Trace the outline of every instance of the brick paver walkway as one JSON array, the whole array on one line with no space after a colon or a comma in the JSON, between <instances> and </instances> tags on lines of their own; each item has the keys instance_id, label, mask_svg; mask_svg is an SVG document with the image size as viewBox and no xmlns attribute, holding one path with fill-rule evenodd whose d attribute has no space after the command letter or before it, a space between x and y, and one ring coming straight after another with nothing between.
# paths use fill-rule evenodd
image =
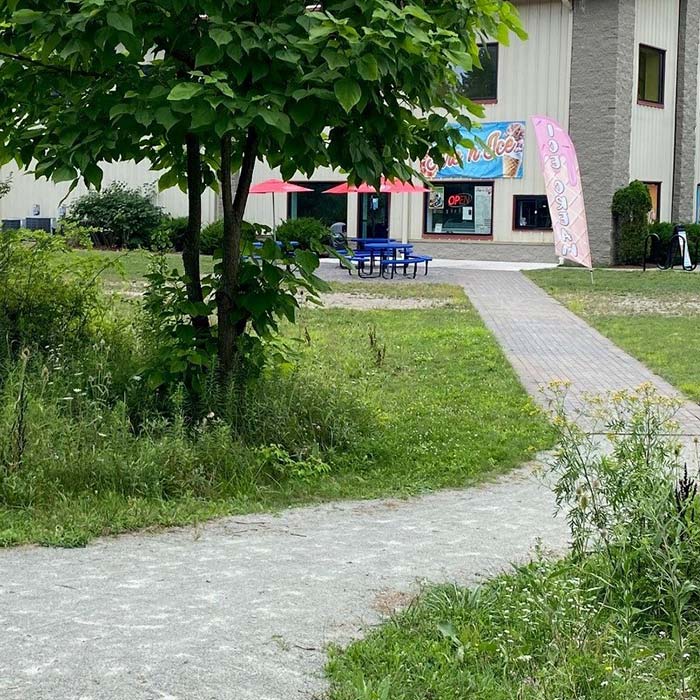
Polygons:
<instances>
[{"instance_id":1,"label":"brick paver walkway","mask_svg":"<svg viewBox=\"0 0 700 700\"><path fill-rule=\"evenodd\" d=\"M462 283L473 304L496 337L527 390L541 403L547 403L541 389L553 381L568 380L571 384L569 395L571 408L575 408L586 394L597 394L623 389L633 389L646 382L652 382L661 394L680 398L680 393L668 383L618 347L554 299L519 272L475 270L463 273ZM685 401L679 415L683 432L700 435L700 405Z\"/></svg>"}]
</instances>

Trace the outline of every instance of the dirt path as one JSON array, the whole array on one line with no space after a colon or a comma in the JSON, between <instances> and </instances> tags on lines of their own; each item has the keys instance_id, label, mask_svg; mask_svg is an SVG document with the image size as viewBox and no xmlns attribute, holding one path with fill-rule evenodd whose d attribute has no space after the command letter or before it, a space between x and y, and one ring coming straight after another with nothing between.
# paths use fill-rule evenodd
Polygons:
<instances>
[{"instance_id":1,"label":"dirt path","mask_svg":"<svg viewBox=\"0 0 700 700\"><path fill-rule=\"evenodd\" d=\"M224 519L193 529L105 538L79 550L24 548L0 551L0 697L4 700L285 700L317 698L325 688L322 676L328 643L343 643L368 630L397 605L407 602L424 581L470 584L507 567L511 561L526 558L538 539L555 549L565 546L564 522L553 520L550 494L526 472L519 472L491 485L460 491L446 491L415 499L335 503L286 511L279 516L259 515Z\"/></svg>"}]
</instances>

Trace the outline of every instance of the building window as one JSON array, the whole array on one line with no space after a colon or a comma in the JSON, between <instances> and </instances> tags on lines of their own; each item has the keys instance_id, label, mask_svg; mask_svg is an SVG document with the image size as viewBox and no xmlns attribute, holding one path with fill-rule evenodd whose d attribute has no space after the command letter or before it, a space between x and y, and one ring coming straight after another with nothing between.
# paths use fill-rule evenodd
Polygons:
<instances>
[{"instance_id":1,"label":"building window","mask_svg":"<svg viewBox=\"0 0 700 700\"><path fill-rule=\"evenodd\" d=\"M638 102L659 105L663 105L664 101L665 51L640 44L639 55Z\"/></svg>"},{"instance_id":2,"label":"building window","mask_svg":"<svg viewBox=\"0 0 700 700\"><path fill-rule=\"evenodd\" d=\"M531 196L514 196L514 221L513 228L516 230L552 230L552 224L547 197L542 195L535 195Z\"/></svg>"},{"instance_id":3,"label":"building window","mask_svg":"<svg viewBox=\"0 0 700 700\"><path fill-rule=\"evenodd\" d=\"M482 46L479 53L481 68L475 68L468 72L458 68L457 73L459 84L459 92L464 96L475 101L496 101L498 92L498 70L499 48L497 43Z\"/></svg>"},{"instance_id":4,"label":"building window","mask_svg":"<svg viewBox=\"0 0 700 700\"><path fill-rule=\"evenodd\" d=\"M327 226L340 222L347 223L347 195L324 194L325 191L339 184L338 182L311 182L302 181L293 183L313 189L313 192L290 193L288 203L289 219L308 217L319 219Z\"/></svg>"},{"instance_id":5,"label":"building window","mask_svg":"<svg viewBox=\"0 0 700 700\"><path fill-rule=\"evenodd\" d=\"M660 222L660 202L661 182L645 182L644 184L647 186L651 200L652 206L651 210L649 213L649 223Z\"/></svg>"},{"instance_id":6,"label":"building window","mask_svg":"<svg viewBox=\"0 0 700 700\"><path fill-rule=\"evenodd\" d=\"M425 227L427 234L492 235L492 215L493 183L472 182L468 181L450 182L439 181L434 183L432 191L426 195L425 204L426 208Z\"/></svg>"}]
</instances>

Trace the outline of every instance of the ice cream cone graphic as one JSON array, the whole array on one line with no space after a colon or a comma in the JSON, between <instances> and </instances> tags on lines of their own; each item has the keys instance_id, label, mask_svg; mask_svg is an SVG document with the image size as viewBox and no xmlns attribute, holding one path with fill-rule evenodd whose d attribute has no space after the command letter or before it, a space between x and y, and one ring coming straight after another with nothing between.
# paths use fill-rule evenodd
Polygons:
<instances>
[{"instance_id":1,"label":"ice cream cone graphic","mask_svg":"<svg viewBox=\"0 0 700 700\"><path fill-rule=\"evenodd\" d=\"M513 144L512 150L503 155L502 161L503 165L503 178L514 178L519 177L524 149L525 130L520 123L511 123L506 132L506 139Z\"/></svg>"},{"instance_id":2,"label":"ice cream cone graphic","mask_svg":"<svg viewBox=\"0 0 700 700\"><path fill-rule=\"evenodd\" d=\"M503 165L503 178L513 178L517 177L522 160L511 155L504 155L502 159Z\"/></svg>"}]
</instances>

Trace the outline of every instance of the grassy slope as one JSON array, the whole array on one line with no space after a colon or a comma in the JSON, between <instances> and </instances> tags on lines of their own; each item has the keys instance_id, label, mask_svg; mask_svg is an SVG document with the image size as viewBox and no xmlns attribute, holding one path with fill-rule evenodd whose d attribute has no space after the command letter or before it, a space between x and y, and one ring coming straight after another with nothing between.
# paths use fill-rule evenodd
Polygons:
<instances>
[{"instance_id":1,"label":"grassy slope","mask_svg":"<svg viewBox=\"0 0 700 700\"><path fill-rule=\"evenodd\" d=\"M0 509L0 544L31 542L80 545L94 536L150 526L184 524L219 515L255 511L336 498L356 498L411 494L427 489L465 485L514 467L551 443L550 430L544 418L530 402L497 345L457 287L441 290L452 302L449 307L429 310L397 311L304 310L298 328L287 332L302 333L305 327L312 340L310 346L303 345L299 360L301 372L323 377L327 386L347 386L357 398L370 404L381 418L380 437L361 448L368 454L365 461L312 481L287 481L272 487L245 482L233 493L207 499L181 498L166 500L125 497L115 493L86 493L27 511ZM131 283L145 270L145 255L127 255ZM385 360L377 367L369 342L369 328L375 329L379 346L386 346ZM379 289L362 285L363 292L387 294L386 284ZM417 284L412 294L419 295L427 290Z\"/></svg>"},{"instance_id":2,"label":"grassy slope","mask_svg":"<svg viewBox=\"0 0 700 700\"><path fill-rule=\"evenodd\" d=\"M589 272L576 270L548 270L528 273L529 277L625 350L670 382L695 401L700 401L700 330L698 310L686 307L683 303L697 303L700 292L700 275L676 271L654 271L645 272L596 270L594 274L595 285L591 285ZM674 315L653 314L654 304L675 305ZM621 308L619 301L626 300L626 308Z\"/></svg>"}]
</instances>

